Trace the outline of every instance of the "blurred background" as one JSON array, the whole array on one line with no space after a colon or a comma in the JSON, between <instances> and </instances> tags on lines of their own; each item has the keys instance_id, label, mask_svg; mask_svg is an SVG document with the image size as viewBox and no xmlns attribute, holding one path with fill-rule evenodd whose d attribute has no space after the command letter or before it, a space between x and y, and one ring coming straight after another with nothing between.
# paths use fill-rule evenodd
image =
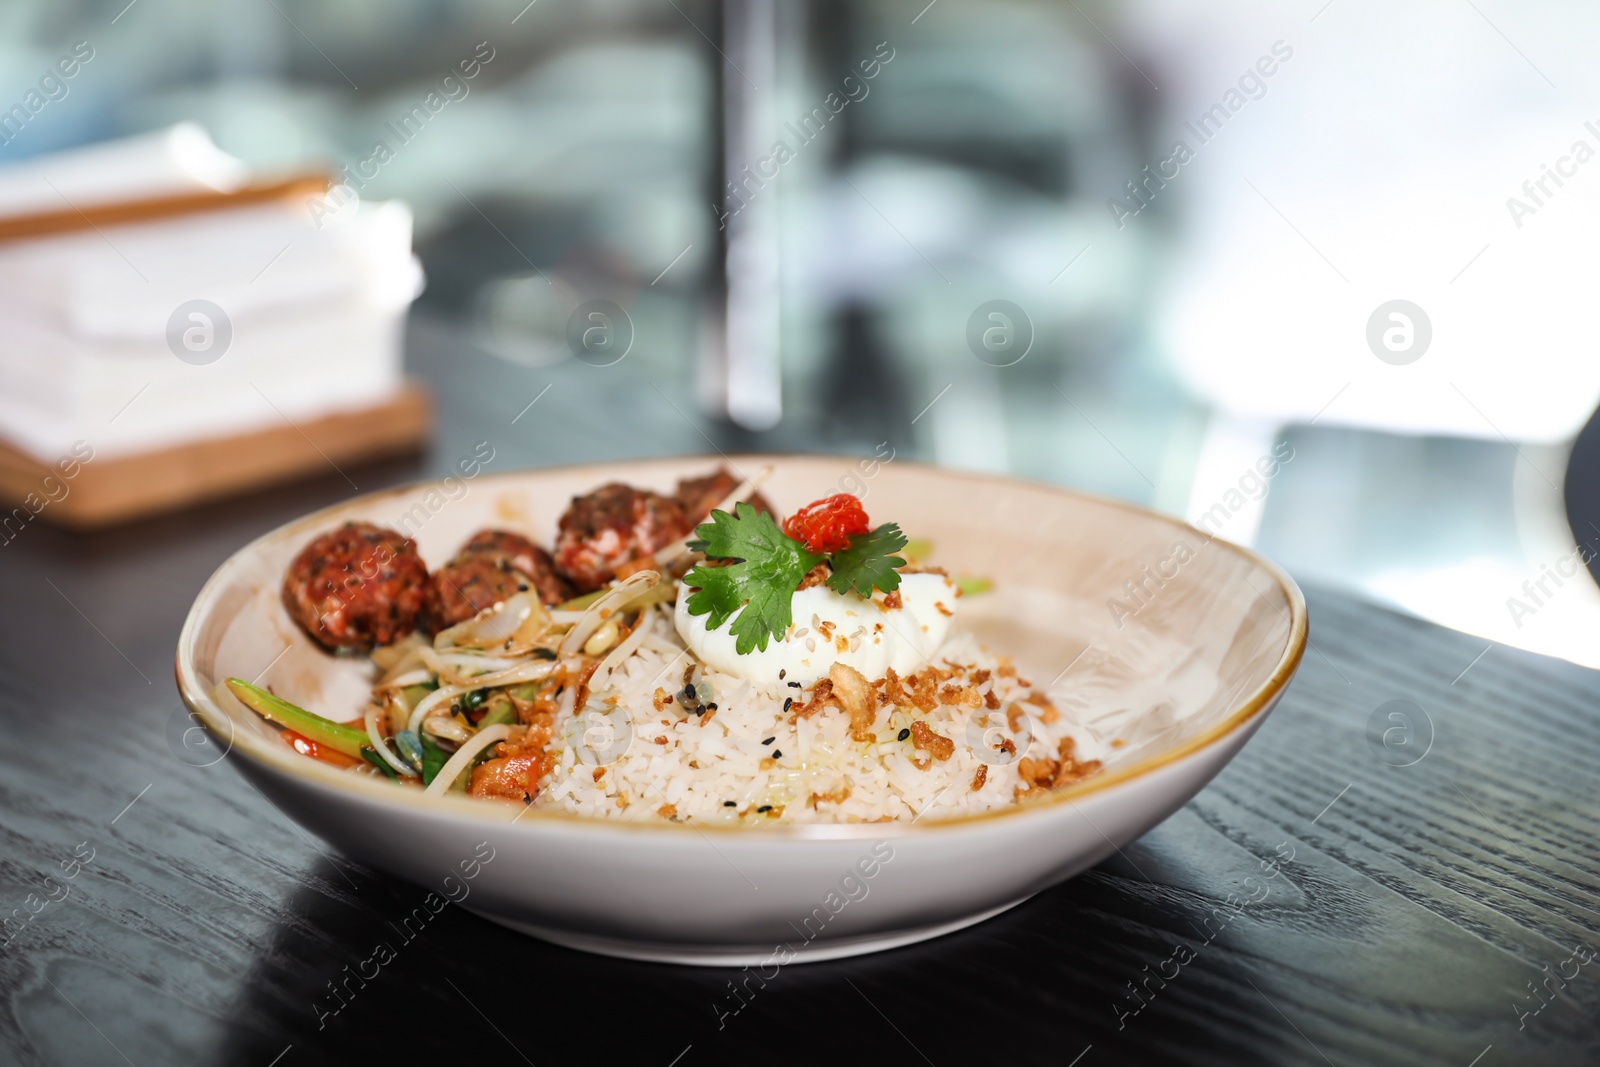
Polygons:
<instances>
[{"instance_id":1,"label":"blurred background","mask_svg":"<svg viewBox=\"0 0 1600 1067\"><path fill-rule=\"evenodd\" d=\"M192 124L217 146L206 188L262 183L322 172L337 186L293 223L315 237L329 218L401 205L349 261L372 276L404 259L405 215L423 282L394 277L389 306L410 306L395 374L422 382L435 408L426 459L324 473L331 497L443 469L487 437L502 468L653 453L792 449L887 455L1040 479L1156 507L1258 547L1302 579L1339 587L1485 637L1600 667L1600 594L1583 569L1600 546L1592 446L1573 448L1600 399L1591 317L1597 270L1590 245L1600 203L1598 72L1587 54L1600 14L1591 4L1304 2L881 0L875 2L458 0L13 0L0 7L0 183L73 149ZM196 276L141 298L139 237L96 225L73 248L135 269L108 282L155 306L154 337L185 294L220 304L242 352L253 321L239 294L307 277L346 249L292 236L241 257L235 296L217 296ZM196 405L140 392L134 374L96 415L108 458L159 445L109 434ZM284 350L250 355L286 376L282 395L249 378L278 416L298 420L290 387L339 361L342 341L304 367ZM62 252L47 240L0 248L0 274L33 280ZM91 160L75 170L108 203L137 167ZM61 186L61 203L0 196L9 215L88 209ZM17 347L0 365L13 388L40 365ZM299 308L289 286L263 308ZM206 268L222 237L197 236ZM23 451L50 460L44 430ZM80 278L60 301L91 301ZM347 396L396 383L379 373ZM16 442L29 413L0 428Z\"/></svg>"}]
</instances>

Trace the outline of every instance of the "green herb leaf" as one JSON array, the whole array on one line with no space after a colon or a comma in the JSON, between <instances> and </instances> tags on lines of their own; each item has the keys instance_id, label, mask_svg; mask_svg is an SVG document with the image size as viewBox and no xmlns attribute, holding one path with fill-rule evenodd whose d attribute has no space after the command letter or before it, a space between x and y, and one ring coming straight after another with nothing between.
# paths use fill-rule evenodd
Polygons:
<instances>
[{"instance_id":1,"label":"green herb leaf","mask_svg":"<svg viewBox=\"0 0 1600 1067\"><path fill-rule=\"evenodd\" d=\"M422 751L421 775L425 786L432 782L451 755L440 748L430 735L424 731L420 735L420 740Z\"/></svg>"},{"instance_id":2,"label":"green herb leaf","mask_svg":"<svg viewBox=\"0 0 1600 1067\"><path fill-rule=\"evenodd\" d=\"M686 604L691 615L709 615L708 628L717 629L736 613L740 614L729 630L736 636L736 653L742 655L756 649L766 650L770 638L781 638L792 623L791 598L806 573L823 559L783 533L770 514L757 511L751 504L739 502L733 515L721 510L711 512L710 521L696 528L698 547L710 558L735 560L731 565L718 567L697 566L684 577L684 584L693 591Z\"/></svg>"},{"instance_id":3,"label":"green herb leaf","mask_svg":"<svg viewBox=\"0 0 1600 1067\"><path fill-rule=\"evenodd\" d=\"M399 777L396 772L370 745L360 750L361 756L368 762L379 768L390 780L395 780Z\"/></svg>"},{"instance_id":4,"label":"green herb leaf","mask_svg":"<svg viewBox=\"0 0 1600 1067\"><path fill-rule=\"evenodd\" d=\"M900 575L894 568L907 565L905 559L892 554L907 546L907 539L896 523L887 523L869 532L852 537L848 548L833 553L830 558L833 573L827 584L830 589L842 595L852 591L864 598L870 598L874 588L887 593L895 591L900 583Z\"/></svg>"}]
</instances>

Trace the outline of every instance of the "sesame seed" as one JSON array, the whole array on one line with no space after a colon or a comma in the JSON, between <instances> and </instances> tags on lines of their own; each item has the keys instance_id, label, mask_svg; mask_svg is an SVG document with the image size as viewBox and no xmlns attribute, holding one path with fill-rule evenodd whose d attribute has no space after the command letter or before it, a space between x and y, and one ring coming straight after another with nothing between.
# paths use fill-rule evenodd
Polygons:
<instances>
[{"instance_id":1,"label":"sesame seed","mask_svg":"<svg viewBox=\"0 0 1600 1067\"><path fill-rule=\"evenodd\" d=\"M803 687L800 682L791 681L786 684L790 687L796 688L798 689Z\"/></svg>"},{"instance_id":2,"label":"sesame seed","mask_svg":"<svg viewBox=\"0 0 1600 1067\"><path fill-rule=\"evenodd\" d=\"M786 676L786 669L781 669L778 676L779 680L783 680Z\"/></svg>"},{"instance_id":3,"label":"sesame seed","mask_svg":"<svg viewBox=\"0 0 1600 1067\"><path fill-rule=\"evenodd\" d=\"M911 732L909 728L903 728L898 735L898 740L904 741L909 737Z\"/></svg>"},{"instance_id":4,"label":"sesame seed","mask_svg":"<svg viewBox=\"0 0 1600 1067\"><path fill-rule=\"evenodd\" d=\"M781 759L782 755L781 750L774 749L773 753L771 758L775 760Z\"/></svg>"},{"instance_id":5,"label":"sesame seed","mask_svg":"<svg viewBox=\"0 0 1600 1067\"><path fill-rule=\"evenodd\" d=\"M788 712L793 704L793 697L786 697L783 708L783 712Z\"/></svg>"},{"instance_id":6,"label":"sesame seed","mask_svg":"<svg viewBox=\"0 0 1600 1067\"><path fill-rule=\"evenodd\" d=\"M765 739L760 743L763 745L768 745L772 744L775 740L775 736L772 736Z\"/></svg>"},{"instance_id":7,"label":"sesame seed","mask_svg":"<svg viewBox=\"0 0 1600 1067\"><path fill-rule=\"evenodd\" d=\"M757 808L757 813L764 813L768 812L772 810L772 805L762 805Z\"/></svg>"},{"instance_id":8,"label":"sesame seed","mask_svg":"<svg viewBox=\"0 0 1600 1067\"><path fill-rule=\"evenodd\" d=\"M737 806L737 802L731 800L723 802L723 806L732 808Z\"/></svg>"}]
</instances>

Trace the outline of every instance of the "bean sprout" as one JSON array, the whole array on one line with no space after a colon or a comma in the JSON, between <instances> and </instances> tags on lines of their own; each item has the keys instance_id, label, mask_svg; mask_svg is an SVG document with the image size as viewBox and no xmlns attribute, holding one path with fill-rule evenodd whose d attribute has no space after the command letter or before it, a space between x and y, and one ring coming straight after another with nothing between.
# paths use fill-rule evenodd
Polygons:
<instances>
[{"instance_id":1,"label":"bean sprout","mask_svg":"<svg viewBox=\"0 0 1600 1067\"><path fill-rule=\"evenodd\" d=\"M441 795L446 792L463 771L469 766L476 755L491 744L509 738L513 728L505 723L484 728L463 745L441 768L431 783L426 786L424 793L432 795Z\"/></svg>"}]
</instances>

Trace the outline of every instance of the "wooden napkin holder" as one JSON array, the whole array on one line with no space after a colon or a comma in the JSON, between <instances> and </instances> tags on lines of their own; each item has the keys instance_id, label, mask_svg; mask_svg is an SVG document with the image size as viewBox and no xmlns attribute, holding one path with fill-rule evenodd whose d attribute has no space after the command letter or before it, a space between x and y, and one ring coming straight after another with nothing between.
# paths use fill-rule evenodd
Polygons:
<instances>
[{"instance_id":1,"label":"wooden napkin holder","mask_svg":"<svg viewBox=\"0 0 1600 1067\"><path fill-rule=\"evenodd\" d=\"M34 519L74 529L99 528L245 492L372 459L414 451L428 439L432 416L426 391L410 381L396 395L375 405L333 413L297 424L288 422L229 436L209 438L146 452L94 458L75 466L72 478L63 477L61 465L46 462L0 439L0 544L9 540ZM203 191L0 219L0 242L31 239L92 228L98 230L180 216L322 195L329 187L327 176L311 175L224 192Z\"/></svg>"}]
</instances>

